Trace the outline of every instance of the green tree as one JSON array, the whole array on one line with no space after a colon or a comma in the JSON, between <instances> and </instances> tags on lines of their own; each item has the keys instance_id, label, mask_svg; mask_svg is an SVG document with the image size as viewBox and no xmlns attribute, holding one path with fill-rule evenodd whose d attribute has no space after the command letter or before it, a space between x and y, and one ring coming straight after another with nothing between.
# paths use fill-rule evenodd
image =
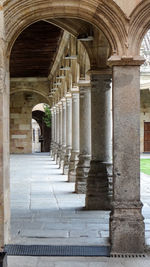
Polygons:
<instances>
[{"instance_id":1,"label":"green tree","mask_svg":"<svg viewBox=\"0 0 150 267\"><path fill-rule=\"evenodd\" d=\"M44 111L45 113L43 119L47 127L50 128L51 126L51 111L49 105L45 104L44 105Z\"/></svg>"}]
</instances>

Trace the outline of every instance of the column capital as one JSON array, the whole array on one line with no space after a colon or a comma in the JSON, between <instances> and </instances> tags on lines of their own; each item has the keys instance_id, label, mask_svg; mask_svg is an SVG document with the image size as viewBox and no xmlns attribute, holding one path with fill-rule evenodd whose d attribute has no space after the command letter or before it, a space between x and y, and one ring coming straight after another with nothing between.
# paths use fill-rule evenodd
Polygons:
<instances>
[{"instance_id":1,"label":"column capital","mask_svg":"<svg viewBox=\"0 0 150 267\"><path fill-rule=\"evenodd\" d=\"M62 109L65 110L66 108L66 98L64 98L66 97L62 98L61 102L62 100Z\"/></svg>"},{"instance_id":2,"label":"column capital","mask_svg":"<svg viewBox=\"0 0 150 267\"><path fill-rule=\"evenodd\" d=\"M58 103L59 108L62 104L62 101L60 100Z\"/></svg>"},{"instance_id":3,"label":"column capital","mask_svg":"<svg viewBox=\"0 0 150 267\"><path fill-rule=\"evenodd\" d=\"M72 96L71 93L67 93L66 96L66 103L68 107L70 105L72 100Z\"/></svg>"},{"instance_id":4,"label":"column capital","mask_svg":"<svg viewBox=\"0 0 150 267\"><path fill-rule=\"evenodd\" d=\"M119 55L114 55L110 57L107 62L110 67L115 66L139 66L143 64L145 60L143 56L124 56L120 57Z\"/></svg>"},{"instance_id":5,"label":"column capital","mask_svg":"<svg viewBox=\"0 0 150 267\"><path fill-rule=\"evenodd\" d=\"M79 87L77 86L73 87L71 89L71 94L73 97L73 94L78 94L79 92Z\"/></svg>"},{"instance_id":6,"label":"column capital","mask_svg":"<svg viewBox=\"0 0 150 267\"><path fill-rule=\"evenodd\" d=\"M59 104L57 102L56 107L56 112L59 112Z\"/></svg>"},{"instance_id":7,"label":"column capital","mask_svg":"<svg viewBox=\"0 0 150 267\"><path fill-rule=\"evenodd\" d=\"M108 71L108 73L104 71L97 73L91 73L91 91L96 91L97 89L97 91L101 90L104 91L102 92L107 91L111 89L111 87L112 73L111 75Z\"/></svg>"},{"instance_id":8,"label":"column capital","mask_svg":"<svg viewBox=\"0 0 150 267\"><path fill-rule=\"evenodd\" d=\"M62 104L65 102L66 102L66 98L64 96L61 100Z\"/></svg>"},{"instance_id":9,"label":"column capital","mask_svg":"<svg viewBox=\"0 0 150 267\"><path fill-rule=\"evenodd\" d=\"M79 89L81 87L90 87L91 85L90 80L80 79L78 82Z\"/></svg>"},{"instance_id":10,"label":"column capital","mask_svg":"<svg viewBox=\"0 0 150 267\"><path fill-rule=\"evenodd\" d=\"M59 111L61 112L63 107L63 103L60 101L59 100L58 105Z\"/></svg>"},{"instance_id":11,"label":"column capital","mask_svg":"<svg viewBox=\"0 0 150 267\"><path fill-rule=\"evenodd\" d=\"M88 70L87 74L91 76L92 75L112 75L112 69L108 67L109 68L106 68L102 69L104 68L98 69L94 69Z\"/></svg>"},{"instance_id":12,"label":"column capital","mask_svg":"<svg viewBox=\"0 0 150 267\"><path fill-rule=\"evenodd\" d=\"M67 92L65 96L66 100L70 98L71 98L71 93L69 91L68 94Z\"/></svg>"}]
</instances>

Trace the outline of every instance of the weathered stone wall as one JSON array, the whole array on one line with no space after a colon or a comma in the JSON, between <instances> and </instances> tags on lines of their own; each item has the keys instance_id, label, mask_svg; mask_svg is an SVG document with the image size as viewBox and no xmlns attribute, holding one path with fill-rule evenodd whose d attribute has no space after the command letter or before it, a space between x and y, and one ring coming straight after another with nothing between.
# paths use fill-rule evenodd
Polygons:
<instances>
[{"instance_id":1,"label":"weathered stone wall","mask_svg":"<svg viewBox=\"0 0 150 267\"><path fill-rule=\"evenodd\" d=\"M10 108L10 152L13 153L32 153L32 127L31 123L32 115L32 101L28 101L26 97L26 93L17 93L19 94L15 94L11 95Z\"/></svg>"},{"instance_id":2,"label":"weathered stone wall","mask_svg":"<svg viewBox=\"0 0 150 267\"><path fill-rule=\"evenodd\" d=\"M32 110L35 105L42 102L47 103L48 103L48 101L46 97L46 90L48 93L48 82L44 81L40 81L24 78L26 79L12 79L11 84L10 108L10 153L32 153L32 127L31 123L32 115ZM45 97L39 94L40 90L45 92ZM20 88L21 92L18 92ZM32 91L31 93L31 89L32 87Z\"/></svg>"}]
</instances>

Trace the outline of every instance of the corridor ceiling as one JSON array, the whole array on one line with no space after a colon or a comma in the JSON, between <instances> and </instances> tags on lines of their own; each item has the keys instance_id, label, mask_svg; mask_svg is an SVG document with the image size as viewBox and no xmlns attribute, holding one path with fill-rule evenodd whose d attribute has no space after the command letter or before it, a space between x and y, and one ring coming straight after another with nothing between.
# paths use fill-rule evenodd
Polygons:
<instances>
[{"instance_id":1,"label":"corridor ceiling","mask_svg":"<svg viewBox=\"0 0 150 267\"><path fill-rule=\"evenodd\" d=\"M54 62L62 35L63 31L58 27L44 21L40 21L33 24L27 28L20 34L15 43L12 50L10 61L10 76L14 78L23 77L47 77Z\"/></svg>"}]
</instances>

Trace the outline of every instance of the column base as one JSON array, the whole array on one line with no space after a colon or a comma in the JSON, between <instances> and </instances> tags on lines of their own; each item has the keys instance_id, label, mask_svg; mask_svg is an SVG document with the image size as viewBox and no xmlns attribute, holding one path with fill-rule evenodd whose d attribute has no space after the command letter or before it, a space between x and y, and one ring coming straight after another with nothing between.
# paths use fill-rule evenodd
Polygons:
<instances>
[{"instance_id":1,"label":"column base","mask_svg":"<svg viewBox=\"0 0 150 267\"><path fill-rule=\"evenodd\" d=\"M59 165L60 160L60 156L61 152L60 149L60 145L57 144L56 153L56 164Z\"/></svg>"},{"instance_id":2,"label":"column base","mask_svg":"<svg viewBox=\"0 0 150 267\"><path fill-rule=\"evenodd\" d=\"M87 185L86 204L86 209L91 210L111 210L111 202L109 194L108 178L107 169L106 163L94 160L93 159L90 163L90 168L87 180Z\"/></svg>"},{"instance_id":3,"label":"column base","mask_svg":"<svg viewBox=\"0 0 150 267\"><path fill-rule=\"evenodd\" d=\"M57 143L54 143L53 148L53 160L56 161L57 161L57 157L58 145Z\"/></svg>"},{"instance_id":4,"label":"column base","mask_svg":"<svg viewBox=\"0 0 150 267\"><path fill-rule=\"evenodd\" d=\"M57 157L56 164L59 165L59 169L61 165L61 159L62 147L60 144L58 147L57 153Z\"/></svg>"},{"instance_id":5,"label":"column base","mask_svg":"<svg viewBox=\"0 0 150 267\"><path fill-rule=\"evenodd\" d=\"M76 177L75 192L78 194L86 194L87 180L88 175L90 168L90 156L88 155L81 155L83 154L79 155L79 160L76 171Z\"/></svg>"},{"instance_id":6,"label":"column base","mask_svg":"<svg viewBox=\"0 0 150 267\"><path fill-rule=\"evenodd\" d=\"M71 149L66 149L66 151L64 159L63 173L64 175L68 175L69 168L69 164L71 153Z\"/></svg>"},{"instance_id":7,"label":"column base","mask_svg":"<svg viewBox=\"0 0 150 267\"><path fill-rule=\"evenodd\" d=\"M1 252L0 255L0 267L7 267L8 266L7 263L7 254L3 252Z\"/></svg>"},{"instance_id":8,"label":"column base","mask_svg":"<svg viewBox=\"0 0 150 267\"><path fill-rule=\"evenodd\" d=\"M112 254L119 253L123 254L132 253L138 253L140 254L145 252L145 234L144 219L141 213L142 204L139 202L132 202L123 203L115 202L113 207L113 211L111 212L110 221L110 234L111 252Z\"/></svg>"},{"instance_id":9,"label":"column base","mask_svg":"<svg viewBox=\"0 0 150 267\"><path fill-rule=\"evenodd\" d=\"M51 156L53 160L55 160L56 148L56 144L53 142L51 146Z\"/></svg>"},{"instance_id":10,"label":"column base","mask_svg":"<svg viewBox=\"0 0 150 267\"><path fill-rule=\"evenodd\" d=\"M76 171L77 165L79 160L78 159L79 152L76 152L72 151L71 154L69 165L68 180L70 182L75 182L76 180Z\"/></svg>"},{"instance_id":11,"label":"column base","mask_svg":"<svg viewBox=\"0 0 150 267\"><path fill-rule=\"evenodd\" d=\"M112 203L113 199L113 166L112 162L107 162L106 165L108 180L109 195L110 203Z\"/></svg>"},{"instance_id":12,"label":"column base","mask_svg":"<svg viewBox=\"0 0 150 267\"><path fill-rule=\"evenodd\" d=\"M66 148L67 147L63 146L62 147L60 158L60 163L59 167L63 170L64 166L64 161L66 152Z\"/></svg>"}]
</instances>

